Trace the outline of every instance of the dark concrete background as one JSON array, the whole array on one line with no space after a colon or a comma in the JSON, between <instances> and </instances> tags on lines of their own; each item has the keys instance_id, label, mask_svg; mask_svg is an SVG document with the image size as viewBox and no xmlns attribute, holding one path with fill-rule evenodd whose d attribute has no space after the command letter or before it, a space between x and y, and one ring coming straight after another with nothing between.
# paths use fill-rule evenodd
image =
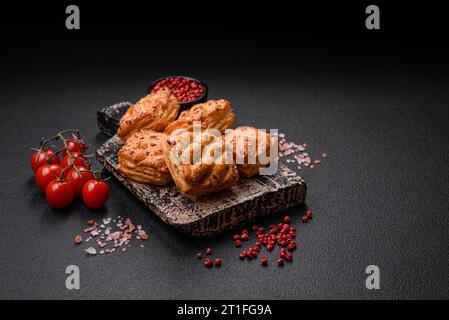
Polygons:
<instances>
[{"instance_id":1,"label":"dark concrete background","mask_svg":"<svg viewBox=\"0 0 449 320\"><path fill-rule=\"evenodd\" d=\"M1 174L0 275L0 298L110 298L197 299L400 298L449 298L448 171L449 70L446 52L398 45L392 41L381 45L364 42L344 43L331 39L299 39L292 36L218 34L194 45L187 37L151 36L135 32L82 31L76 34L46 32L9 34L3 52L0 82L2 166ZM107 208L98 212L90 211L79 202L63 212L51 210L36 187L29 167L30 147L38 145L40 138L70 127L79 128L94 150L108 138L97 132L95 114L97 109L124 100L135 101L144 94L147 85L154 79L167 74L185 74L207 81L211 98L230 99L237 116L237 125L248 124L263 128L279 128L292 141L309 143L314 156L326 150L330 156L313 172L306 170L300 173L309 184L307 205L316 215L308 225L298 222L306 207L294 208L288 211L298 229L298 248L294 262L283 267L262 268L257 261L240 261L230 233L210 239L190 239L163 223L113 178L110 183L112 193ZM81 231L89 217L113 217L118 215L129 216L149 232L150 238L143 249L134 246L124 254L88 257L73 242L73 237ZM222 268L206 270L193 255L209 246L224 260ZM65 288L65 267L71 264L79 265L81 272L81 291L70 291ZM382 290L370 291L365 288L365 267L371 264L380 266ZM268 225L284 215L280 214L260 221L259 225ZM275 252L268 257L274 262Z\"/></svg>"}]
</instances>

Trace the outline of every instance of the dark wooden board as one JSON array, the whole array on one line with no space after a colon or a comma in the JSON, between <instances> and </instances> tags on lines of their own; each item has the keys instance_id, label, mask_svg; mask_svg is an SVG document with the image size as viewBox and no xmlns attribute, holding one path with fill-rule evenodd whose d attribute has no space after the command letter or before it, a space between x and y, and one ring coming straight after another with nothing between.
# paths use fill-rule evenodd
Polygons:
<instances>
[{"instance_id":1,"label":"dark wooden board","mask_svg":"<svg viewBox=\"0 0 449 320\"><path fill-rule=\"evenodd\" d=\"M116 132L119 126L119 122L122 117L126 112L128 108L133 104L127 101L123 101L118 103L111 106L105 107L97 111L97 125L100 131L108 135L113 136Z\"/></svg>"},{"instance_id":2,"label":"dark wooden board","mask_svg":"<svg viewBox=\"0 0 449 320\"><path fill-rule=\"evenodd\" d=\"M142 201L165 222L193 236L212 236L242 224L281 210L304 203L306 195L306 184L296 173L281 164L276 174L272 176L260 176L253 178L242 178L236 185L225 191L196 197L188 197L182 194L173 183L167 186L161 187L142 184L129 179L117 170L118 163L117 152L123 144L115 135L96 151L97 160L131 191L138 199Z\"/></svg>"}]
</instances>

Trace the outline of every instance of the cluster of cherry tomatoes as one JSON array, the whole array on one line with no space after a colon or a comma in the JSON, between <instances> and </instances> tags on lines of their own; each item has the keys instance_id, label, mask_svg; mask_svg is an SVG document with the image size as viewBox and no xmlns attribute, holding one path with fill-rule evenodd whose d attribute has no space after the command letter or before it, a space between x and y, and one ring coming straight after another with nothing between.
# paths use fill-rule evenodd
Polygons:
<instances>
[{"instance_id":1,"label":"cluster of cherry tomatoes","mask_svg":"<svg viewBox=\"0 0 449 320\"><path fill-rule=\"evenodd\" d=\"M84 141L80 137L77 129L61 131L53 137L42 140L41 145L31 157L30 164L35 174L35 180L38 187L45 193L46 199L49 205L55 208L64 208L70 206L73 201L74 197L81 196L86 206L89 208L95 209L104 206L109 196L109 187L107 183L100 178L101 170L95 171L91 170L91 165L85 153L87 147ZM52 148L47 146L50 142L62 142L62 147L56 151ZM72 134L68 139L67 134Z\"/></svg>"}]
</instances>

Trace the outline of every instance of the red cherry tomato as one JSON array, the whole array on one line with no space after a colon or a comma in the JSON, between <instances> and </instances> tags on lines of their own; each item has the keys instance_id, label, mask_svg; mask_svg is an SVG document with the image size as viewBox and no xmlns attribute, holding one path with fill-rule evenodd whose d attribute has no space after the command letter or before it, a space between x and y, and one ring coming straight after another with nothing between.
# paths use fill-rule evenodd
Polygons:
<instances>
[{"instance_id":1,"label":"red cherry tomato","mask_svg":"<svg viewBox=\"0 0 449 320\"><path fill-rule=\"evenodd\" d=\"M71 153L72 159L75 166L80 167L89 167L89 163L87 159L80 153L78 152L73 152L75 153ZM63 159L61 163L62 167L64 168L70 165L69 157L67 154Z\"/></svg>"},{"instance_id":2,"label":"red cherry tomato","mask_svg":"<svg viewBox=\"0 0 449 320\"><path fill-rule=\"evenodd\" d=\"M41 151L40 154L37 150L33 155L30 161L30 165L34 172L35 172L43 165L47 164L47 159L50 160L54 153L54 150L50 148ZM59 158L58 156L55 156L53 160L52 159L51 164L58 164L60 163Z\"/></svg>"},{"instance_id":3,"label":"red cherry tomato","mask_svg":"<svg viewBox=\"0 0 449 320\"><path fill-rule=\"evenodd\" d=\"M48 204L54 208L63 208L67 207L72 203L74 196L73 188L71 182L54 180L49 183L46 189L45 193Z\"/></svg>"},{"instance_id":4,"label":"red cherry tomato","mask_svg":"<svg viewBox=\"0 0 449 320\"><path fill-rule=\"evenodd\" d=\"M82 193L82 197L85 204L88 208L96 209L104 206L108 199L110 191L109 187L107 183L96 179L93 179L86 182L83 187Z\"/></svg>"},{"instance_id":5,"label":"red cherry tomato","mask_svg":"<svg viewBox=\"0 0 449 320\"><path fill-rule=\"evenodd\" d=\"M86 171L82 172L88 168L85 167L77 166L78 170L79 170L81 175L78 174L74 168L70 169L66 176L66 180L71 182L75 196L81 196L83 187L85 183L89 180L94 179L93 174L90 172Z\"/></svg>"},{"instance_id":6,"label":"red cherry tomato","mask_svg":"<svg viewBox=\"0 0 449 320\"><path fill-rule=\"evenodd\" d=\"M67 139L67 149L71 154L76 152L79 153L84 154L85 151L87 147L84 141L79 139ZM63 150L61 153L63 157L65 157L67 153L66 154L66 150Z\"/></svg>"},{"instance_id":7,"label":"red cherry tomato","mask_svg":"<svg viewBox=\"0 0 449 320\"><path fill-rule=\"evenodd\" d=\"M46 189L48 184L52 181L56 179L61 173L62 169L63 169L61 165L57 164L48 164L40 167L37 171L35 177L35 181L38 187L39 187L44 193Z\"/></svg>"}]
</instances>

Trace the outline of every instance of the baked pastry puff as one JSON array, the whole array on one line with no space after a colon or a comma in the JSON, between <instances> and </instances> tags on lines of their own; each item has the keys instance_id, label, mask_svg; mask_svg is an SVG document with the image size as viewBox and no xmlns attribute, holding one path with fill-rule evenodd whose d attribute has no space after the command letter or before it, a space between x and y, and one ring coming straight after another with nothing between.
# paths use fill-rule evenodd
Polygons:
<instances>
[{"instance_id":1,"label":"baked pastry puff","mask_svg":"<svg viewBox=\"0 0 449 320\"><path fill-rule=\"evenodd\" d=\"M166 137L164 133L157 132L144 128L134 133L128 138L123 146L118 153L118 157L119 163L118 170L133 180L143 183L155 185L167 185L172 179L164 158L162 145Z\"/></svg>"},{"instance_id":2,"label":"baked pastry puff","mask_svg":"<svg viewBox=\"0 0 449 320\"><path fill-rule=\"evenodd\" d=\"M191 109L182 112L177 120L169 124L165 130L165 134L170 134L178 129L185 129L192 132L193 123L197 121L201 121L201 130L203 131L210 128L217 129L222 133L234 123L235 115L232 110L231 105L227 100L222 99L220 100L209 100L204 103L194 105Z\"/></svg>"},{"instance_id":3,"label":"baked pastry puff","mask_svg":"<svg viewBox=\"0 0 449 320\"><path fill-rule=\"evenodd\" d=\"M166 88L163 88L146 96L130 107L120 121L120 125L116 135L124 141L135 132L144 128L158 132L163 132L166 127L174 120L175 120L179 112L179 102L171 93L170 89Z\"/></svg>"},{"instance_id":4,"label":"baked pastry puff","mask_svg":"<svg viewBox=\"0 0 449 320\"><path fill-rule=\"evenodd\" d=\"M183 129L182 132L167 136L163 145L165 160L175 183L182 192L187 195L199 195L207 193L220 191L231 187L238 179L238 173L236 165L232 162L232 154L227 157L223 137L206 132L201 133L199 138L195 137L192 132Z\"/></svg>"},{"instance_id":5,"label":"baked pastry puff","mask_svg":"<svg viewBox=\"0 0 449 320\"><path fill-rule=\"evenodd\" d=\"M247 177L251 177L259 173L262 168L268 167L275 161L277 162L278 151L277 144L278 142L276 137L272 137L264 131L253 127L246 126L242 126L235 129L228 135L226 135L226 143L232 145L233 154L237 167L240 176Z\"/></svg>"}]
</instances>

